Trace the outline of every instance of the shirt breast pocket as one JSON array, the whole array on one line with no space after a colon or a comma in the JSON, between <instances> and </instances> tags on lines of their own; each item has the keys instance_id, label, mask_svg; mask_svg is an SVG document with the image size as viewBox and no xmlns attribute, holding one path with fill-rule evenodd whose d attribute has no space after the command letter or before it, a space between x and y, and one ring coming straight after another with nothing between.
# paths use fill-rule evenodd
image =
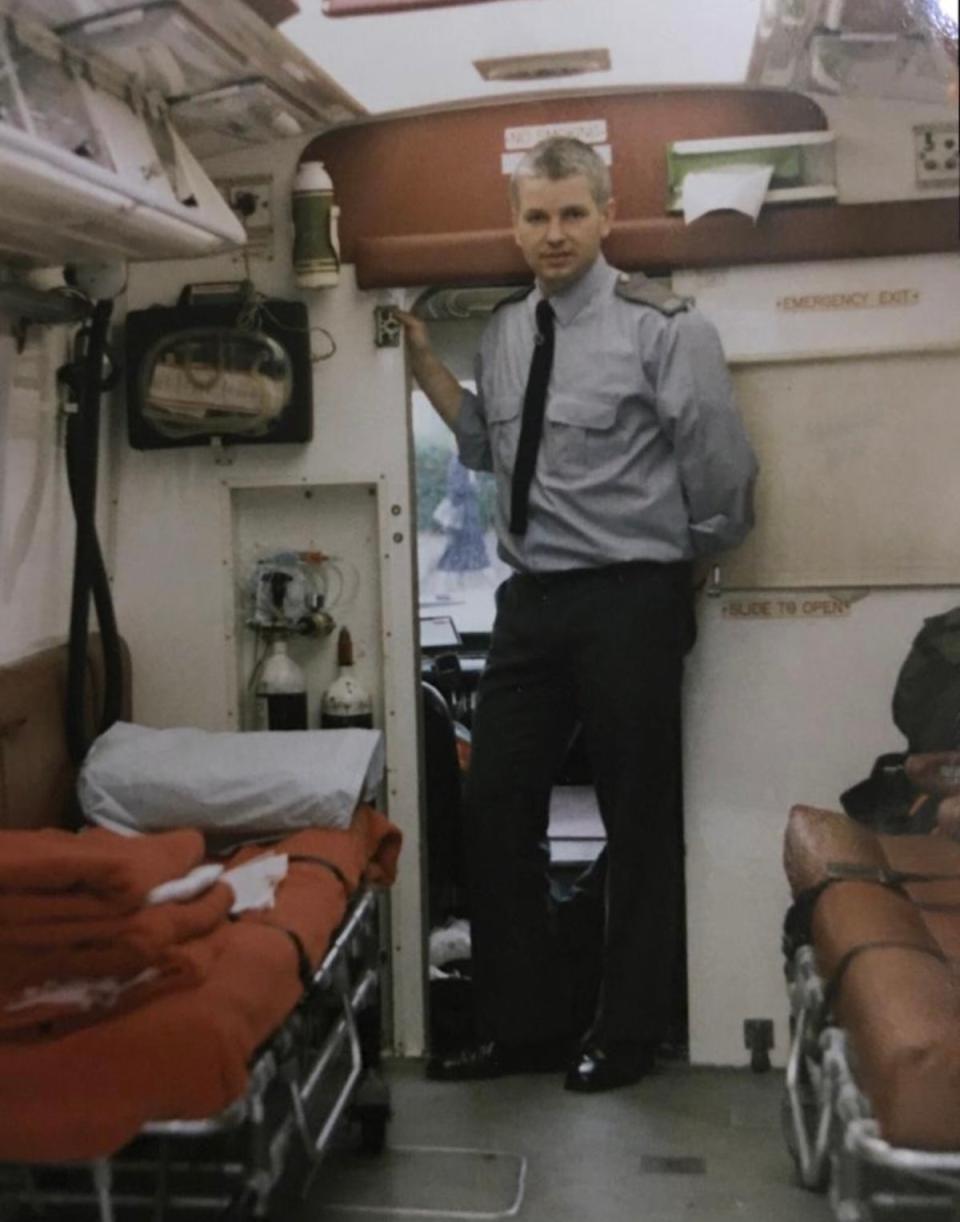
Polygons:
<instances>
[{"instance_id":1,"label":"shirt breast pocket","mask_svg":"<svg viewBox=\"0 0 960 1222\"><path fill-rule=\"evenodd\" d=\"M557 395L549 400L546 415L545 443L550 471L565 476L578 476L594 470L615 455L619 445L617 423L620 400L618 395L609 395L584 397Z\"/></svg>"},{"instance_id":2,"label":"shirt breast pocket","mask_svg":"<svg viewBox=\"0 0 960 1222\"><path fill-rule=\"evenodd\" d=\"M494 465L496 470L505 469L512 472L520 433L522 404L519 400L505 396L492 398L486 405L487 422Z\"/></svg>"}]
</instances>

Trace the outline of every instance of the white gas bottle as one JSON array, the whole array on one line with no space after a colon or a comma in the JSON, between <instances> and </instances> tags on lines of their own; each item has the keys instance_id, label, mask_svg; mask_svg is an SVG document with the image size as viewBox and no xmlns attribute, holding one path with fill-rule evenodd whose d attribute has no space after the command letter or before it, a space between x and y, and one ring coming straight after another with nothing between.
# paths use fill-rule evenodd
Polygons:
<instances>
[{"instance_id":1,"label":"white gas bottle","mask_svg":"<svg viewBox=\"0 0 960 1222\"><path fill-rule=\"evenodd\" d=\"M321 704L320 728L345 728L352 727L371 728L373 724L371 696L358 679L355 672L352 639L346 627L340 629L338 640L338 676L324 694Z\"/></svg>"},{"instance_id":2,"label":"white gas bottle","mask_svg":"<svg viewBox=\"0 0 960 1222\"><path fill-rule=\"evenodd\" d=\"M263 665L256 688L257 724L258 729L281 730L307 730L307 703L305 675L302 669L288 654L286 641L280 637L272 642L269 653Z\"/></svg>"},{"instance_id":3,"label":"white gas bottle","mask_svg":"<svg viewBox=\"0 0 960 1222\"><path fill-rule=\"evenodd\" d=\"M299 165L293 182L292 201L294 231L293 266L297 283L304 288L329 287L338 284L340 268L340 255L338 225L339 209L335 204L333 182L321 161L306 161Z\"/></svg>"}]
</instances>

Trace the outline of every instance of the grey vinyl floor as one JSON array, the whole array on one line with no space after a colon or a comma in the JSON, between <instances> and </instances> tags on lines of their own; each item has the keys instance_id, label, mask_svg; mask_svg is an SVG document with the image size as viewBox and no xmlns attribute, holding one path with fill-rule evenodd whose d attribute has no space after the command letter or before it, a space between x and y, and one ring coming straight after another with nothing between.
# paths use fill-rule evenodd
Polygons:
<instances>
[{"instance_id":1,"label":"grey vinyl floor","mask_svg":"<svg viewBox=\"0 0 960 1222\"><path fill-rule=\"evenodd\" d=\"M285 1209L282 1216L292 1222L388 1222L396 1218L432 1218L439 1222L517 1217L522 1222L734 1222L826 1222L833 1217L827 1201L796 1186L779 1124L781 1074L668 1065L636 1086L596 1096L567 1094L553 1075L512 1077L476 1084L439 1084L426 1081L418 1062L397 1062L388 1066L394 1112L386 1152L378 1158L334 1151L296 1211Z\"/></svg>"}]
</instances>

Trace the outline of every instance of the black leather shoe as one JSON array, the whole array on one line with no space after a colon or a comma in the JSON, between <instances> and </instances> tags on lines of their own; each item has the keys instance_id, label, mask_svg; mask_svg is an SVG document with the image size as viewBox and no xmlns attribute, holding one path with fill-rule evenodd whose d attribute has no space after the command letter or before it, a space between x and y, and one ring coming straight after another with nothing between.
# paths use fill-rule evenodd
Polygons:
<instances>
[{"instance_id":1,"label":"black leather shoe","mask_svg":"<svg viewBox=\"0 0 960 1222\"><path fill-rule=\"evenodd\" d=\"M584 1045L568 1068L564 1085L566 1090L583 1093L600 1092L636 1083L652 1072L655 1064L655 1046L647 1043L618 1044L607 1048L592 1042Z\"/></svg>"},{"instance_id":2,"label":"black leather shoe","mask_svg":"<svg viewBox=\"0 0 960 1222\"><path fill-rule=\"evenodd\" d=\"M438 1081L471 1081L492 1079L512 1074L547 1072L556 1072L563 1068L569 1054L569 1044L564 1045L549 1043L510 1046L491 1041L467 1047L453 1054L429 1059L426 1068L426 1078Z\"/></svg>"}]
</instances>

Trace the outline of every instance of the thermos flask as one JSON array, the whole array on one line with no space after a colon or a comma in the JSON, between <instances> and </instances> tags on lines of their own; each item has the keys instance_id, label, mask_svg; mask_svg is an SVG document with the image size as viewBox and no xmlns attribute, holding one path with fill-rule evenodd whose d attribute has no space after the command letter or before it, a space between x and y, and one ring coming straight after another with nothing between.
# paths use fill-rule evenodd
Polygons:
<instances>
[{"instance_id":1,"label":"thermos flask","mask_svg":"<svg viewBox=\"0 0 960 1222\"><path fill-rule=\"evenodd\" d=\"M295 175L292 198L294 230L293 264L295 277L300 287L309 288L329 287L338 284L340 261L338 226L339 209L334 202L333 183L322 162L307 161L300 164Z\"/></svg>"}]
</instances>

